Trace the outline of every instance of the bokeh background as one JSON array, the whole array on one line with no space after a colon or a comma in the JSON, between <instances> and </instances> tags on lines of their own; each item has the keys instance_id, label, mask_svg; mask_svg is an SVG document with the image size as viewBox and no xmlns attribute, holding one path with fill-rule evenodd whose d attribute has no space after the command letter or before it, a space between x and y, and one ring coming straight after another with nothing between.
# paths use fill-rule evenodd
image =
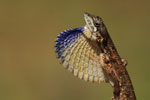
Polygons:
<instances>
[{"instance_id":1,"label":"bokeh background","mask_svg":"<svg viewBox=\"0 0 150 100\"><path fill-rule=\"evenodd\" d=\"M54 42L58 34L62 31L66 29L79 27L85 25L83 17L83 12L88 12L102 17L114 42L121 57L127 59L128 63L127 69L132 80L136 94L138 100L150 100L150 93L149 95L150 88L150 59L149 61L150 53L150 5L149 7L150 1L146 0L0 0L0 100L110 100L112 96L112 89L110 85L105 83L100 84L94 83L89 83L82 81L75 77L69 72L62 67L59 63L54 52Z\"/></svg>"}]
</instances>

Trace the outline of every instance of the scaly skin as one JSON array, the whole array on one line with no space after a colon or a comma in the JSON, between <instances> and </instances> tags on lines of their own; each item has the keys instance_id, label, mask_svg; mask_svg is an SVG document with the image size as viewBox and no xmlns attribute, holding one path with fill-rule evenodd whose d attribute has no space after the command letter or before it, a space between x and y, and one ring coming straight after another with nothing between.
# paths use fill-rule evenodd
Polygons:
<instances>
[{"instance_id":1,"label":"scaly skin","mask_svg":"<svg viewBox=\"0 0 150 100\"><path fill-rule=\"evenodd\" d=\"M85 13L85 20L89 29L90 29L92 35L95 35L97 43L98 43L99 47L100 48L102 52L100 57L101 61L100 60L101 65L105 70L109 77L109 81L112 86L114 89L114 98L113 96L112 100L136 100L136 98L132 84L129 76L127 71L125 67L127 64L127 62L123 59L121 59L112 41L111 37L110 37L105 25L104 24L101 18L97 16L92 15L88 13Z\"/></svg>"},{"instance_id":2,"label":"scaly skin","mask_svg":"<svg viewBox=\"0 0 150 100\"><path fill-rule=\"evenodd\" d=\"M120 58L120 57L110 37L105 25L100 17L96 16L86 13L84 13L84 17L86 24L84 27L81 27L64 31L57 37L55 47L55 51L57 55L58 58L63 65L63 66L77 77L81 79L82 80L101 83L102 82L109 82L113 88L114 98L113 96L112 100L136 100L136 98L132 84L129 76L125 66L127 65L127 64L126 60Z\"/></svg>"},{"instance_id":3,"label":"scaly skin","mask_svg":"<svg viewBox=\"0 0 150 100\"><path fill-rule=\"evenodd\" d=\"M127 64L127 62L123 59L121 59L111 39L107 31L105 26L104 26L101 31L101 33L106 35L107 38L106 39L104 35L104 37L100 43L101 47L105 47L100 49L103 49L104 53L101 55L105 56L104 62L105 62L104 68L110 77L112 77L114 82L114 98L111 100L136 100L136 99L133 87L129 76L127 71L125 67ZM103 44L103 40L105 40L107 44Z\"/></svg>"}]
</instances>

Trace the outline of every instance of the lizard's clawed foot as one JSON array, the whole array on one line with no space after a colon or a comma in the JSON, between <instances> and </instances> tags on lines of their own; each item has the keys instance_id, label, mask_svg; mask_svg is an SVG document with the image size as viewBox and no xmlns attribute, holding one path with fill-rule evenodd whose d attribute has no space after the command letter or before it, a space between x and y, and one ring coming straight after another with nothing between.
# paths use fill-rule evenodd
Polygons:
<instances>
[{"instance_id":1,"label":"lizard's clawed foot","mask_svg":"<svg viewBox=\"0 0 150 100\"><path fill-rule=\"evenodd\" d=\"M125 59L121 59L122 62L124 67L126 67L128 63Z\"/></svg>"}]
</instances>

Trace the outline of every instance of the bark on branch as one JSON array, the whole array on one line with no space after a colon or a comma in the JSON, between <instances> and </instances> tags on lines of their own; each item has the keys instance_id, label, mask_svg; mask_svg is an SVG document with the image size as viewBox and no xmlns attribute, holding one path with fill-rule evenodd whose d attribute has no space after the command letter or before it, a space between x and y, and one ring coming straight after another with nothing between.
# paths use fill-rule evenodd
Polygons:
<instances>
[{"instance_id":1,"label":"bark on branch","mask_svg":"<svg viewBox=\"0 0 150 100\"><path fill-rule=\"evenodd\" d=\"M104 61L100 63L103 63L104 68L108 74L108 75L111 79L110 82L111 80L113 84L111 84L113 88L113 92L114 96L112 99L113 100L136 100L136 98L132 84L130 78L126 69L127 62L119 56L119 55L111 39L111 37L110 37L108 32L107 31L106 27L104 26L100 33L102 34L103 38L100 42L100 46L102 51L104 51L102 55L101 53L101 56L103 60Z\"/></svg>"}]
</instances>

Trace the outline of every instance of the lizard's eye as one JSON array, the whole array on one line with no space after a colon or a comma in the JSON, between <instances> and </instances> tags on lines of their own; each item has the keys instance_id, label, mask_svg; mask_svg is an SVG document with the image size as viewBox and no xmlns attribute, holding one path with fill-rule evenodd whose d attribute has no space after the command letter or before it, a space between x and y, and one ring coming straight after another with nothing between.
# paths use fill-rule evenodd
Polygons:
<instances>
[{"instance_id":1,"label":"lizard's eye","mask_svg":"<svg viewBox=\"0 0 150 100\"><path fill-rule=\"evenodd\" d=\"M101 25L99 23L95 23L95 26L98 27Z\"/></svg>"}]
</instances>

